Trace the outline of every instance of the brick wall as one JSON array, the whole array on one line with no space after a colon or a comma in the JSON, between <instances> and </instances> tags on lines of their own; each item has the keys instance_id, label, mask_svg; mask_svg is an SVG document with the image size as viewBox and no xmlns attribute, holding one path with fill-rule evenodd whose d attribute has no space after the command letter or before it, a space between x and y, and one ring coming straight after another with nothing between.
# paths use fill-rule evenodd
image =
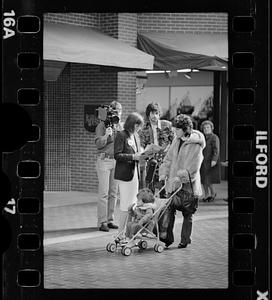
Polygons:
<instances>
[{"instance_id":1,"label":"brick wall","mask_svg":"<svg viewBox=\"0 0 272 300\"><path fill-rule=\"evenodd\" d=\"M136 72L118 72L118 100L123 106L123 116L122 118L124 121L128 114L136 110ZM131 46L136 47L137 43L137 14L133 13L120 13L118 16L118 38L119 40L128 44Z\"/></svg>"},{"instance_id":2,"label":"brick wall","mask_svg":"<svg viewBox=\"0 0 272 300\"><path fill-rule=\"evenodd\" d=\"M108 35L118 39L118 13L101 13L100 16L100 30Z\"/></svg>"},{"instance_id":3,"label":"brick wall","mask_svg":"<svg viewBox=\"0 0 272 300\"><path fill-rule=\"evenodd\" d=\"M94 142L94 133L91 133L84 128L84 105L94 103L109 103L113 100L117 100L117 73L109 72L101 72L99 66L72 63L71 66L71 81L70 86L71 108L71 116L70 123L71 129L70 133L71 163L71 190L84 191L97 190L97 177L95 168L96 156L96 148Z\"/></svg>"},{"instance_id":4,"label":"brick wall","mask_svg":"<svg viewBox=\"0 0 272 300\"><path fill-rule=\"evenodd\" d=\"M56 23L60 23L71 24L79 26L97 28L99 28L100 20L99 18L100 14L98 13L48 13L44 14L44 21L46 21Z\"/></svg>"},{"instance_id":5,"label":"brick wall","mask_svg":"<svg viewBox=\"0 0 272 300\"><path fill-rule=\"evenodd\" d=\"M62 74L56 82L45 82L44 87L44 100L45 126L44 130L45 138L45 175L45 190L52 191L62 190L65 191L69 191L71 187L70 150L70 94L69 90L70 86L70 65L68 64L63 71Z\"/></svg>"},{"instance_id":6,"label":"brick wall","mask_svg":"<svg viewBox=\"0 0 272 300\"><path fill-rule=\"evenodd\" d=\"M138 13L138 32L147 31L177 32L192 33L227 33L228 24L227 21L227 13Z\"/></svg>"},{"instance_id":7,"label":"brick wall","mask_svg":"<svg viewBox=\"0 0 272 300\"><path fill-rule=\"evenodd\" d=\"M133 13L121 13L119 14L118 23L118 39L130 45L131 46L136 47L137 45L137 14Z\"/></svg>"},{"instance_id":8,"label":"brick wall","mask_svg":"<svg viewBox=\"0 0 272 300\"><path fill-rule=\"evenodd\" d=\"M123 121L129 113L136 110L136 77L135 72L118 72L118 73L102 71L98 66L72 63L67 65L57 82L46 82L44 91L45 110L45 118L48 122L45 141L45 190L54 190L97 191L97 177L95 169L95 155L94 134L87 131L84 127L84 104L103 102L108 103L115 99L123 104ZM49 13L44 16L46 21L74 24L80 26L86 26L99 29L105 33L122 41L136 47L137 31L153 30L158 31L178 31L199 33L204 32L227 32L227 14L190 14L164 13L160 14L144 13L138 15L131 13L92 13L80 14L76 13L62 14Z\"/></svg>"}]
</instances>

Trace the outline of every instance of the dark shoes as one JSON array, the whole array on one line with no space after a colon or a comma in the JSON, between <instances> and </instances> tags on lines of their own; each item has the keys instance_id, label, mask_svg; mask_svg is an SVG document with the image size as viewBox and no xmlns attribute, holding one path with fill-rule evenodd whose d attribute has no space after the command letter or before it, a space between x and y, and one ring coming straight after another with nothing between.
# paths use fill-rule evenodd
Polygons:
<instances>
[{"instance_id":1,"label":"dark shoes","mask_svg":"<svg viewBox=\"0 0 272 300\"><path fill-rule=\"evenodd\" d=\"M99 228L100 231L108 232L109 231L109 227L108 227L107 223L101 223L101 226Z\"/></svg>"},{"instance_id":2,"label":"dark shoes","mask_svg":"<svg viewBox=\"0 0 272 300\"><path fill-rule=\"evenodd\" d=\"M217 194L215 193L214 195L210 197L210 202L214 201L216 197Z\"/></svg>"},{"instance_id":3,"label":"dark shoes","mask_svg":"<svg viewBox=\"0 0 272 300\"><path fill-rule=\"evenodd\" d=\"M186 248L188 244L179 243L178 246L178 248Z\"/></svg>"},{"instance_id":4,"label":"dark shoes","mask_svg":"<svg viewBox=\"0 0 272 300\"><path fill-rule=\"evenodd\" d=\"M111 229L119 229L117 228L119 227L112 222L108 222L110 223L103 222L99 228L100 231L103 231L108 232L110 228Z\"/></svg>"},{"instance_id":5,"label":"dark shoes","mask_svg":"<svg viewBox=\"0 0 272 300\"><path fill-rule=\"evenodd\" d=\"M107 224L108 228L113 229L118 229L118 226L112 222L110 222Z\"/></svg>"},{"instance_id":6,"label":"dark shoes","mask_svg":"<svg viewBox=\"0 0 272 300\"><path fill-rule=\"evenodd\" d=\"M203 199L203 202L213 202L215 199L217 194L216 193L212 196L209 196Z\"/></svg>"},{"instance_id":7,"label":"dark shoes","mask_svg":"<svg viewBox=\"0 0 272 300\"><path fill-rule=\"evenodd\" d=\"M169 249L169 246L173 243L165 243L165 248L168 249Z\"/></svg>"}]
</instances>

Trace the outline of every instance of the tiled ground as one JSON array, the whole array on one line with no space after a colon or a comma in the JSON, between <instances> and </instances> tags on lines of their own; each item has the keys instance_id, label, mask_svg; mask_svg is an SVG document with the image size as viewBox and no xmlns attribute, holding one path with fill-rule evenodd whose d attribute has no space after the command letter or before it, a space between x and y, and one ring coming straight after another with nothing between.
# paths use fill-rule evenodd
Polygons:
<instances>
[{"instance_id":1,"label":"tiled ground","mask_svg":"<svg viewBox=\"0 0 272 300\"><path fill-rule=\"evenodd\" d=\"M105 250L105 245L112 240L110 234L106 233L104 237L82 240L51 245L45 247L45 265L44 272L45 276L44 280L45 288L157 288L227 288L228 268L227 218L194 221L193 238L192 244L184 249L178 249L177 244L179 240L180 224L177 224L175 232L175 243L168 249L159 254L154 251L152 246L154 242L150 240L148 249L141 252L135 247L131 256L127 257L123 256L119 251L115 253L110 253Z\"/></svg>"},{"instance_id":2,"label":"tiled ground","mask_svg":"<svg viewBox=\"0 0 272 300\"><path fill-rule=\"evenodd\" d=\"M120 252L112 253L107 252L105 248L108 242L112 242L117 230L112 230L108 233L97 231L96 222L96 194L71 192L67 193L45 193L44 218L44 288L82 289L95 288L228 288L228 204L221 198L227 198L227 186L225 181L217 186L218 198L214 203L199 203L198 211L194 216L192 239L192 244L183 250L177 248L181 226L182 218L178 212L175 227L175 242L170 248L159 254L153 250L154 241L149 241L149 248L141 252L135 247L131 256L125 257ZM116 221L118 221L119 208L117 204L116 215Z\"/></svg>"}]
</instances>

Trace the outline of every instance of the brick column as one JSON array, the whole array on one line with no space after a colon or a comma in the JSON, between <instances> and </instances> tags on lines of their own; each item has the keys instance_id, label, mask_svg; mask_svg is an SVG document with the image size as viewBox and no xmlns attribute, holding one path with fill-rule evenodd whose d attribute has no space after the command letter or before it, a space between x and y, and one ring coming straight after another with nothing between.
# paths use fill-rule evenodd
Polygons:
<instances>
[{"instance_id":1,"label":"brick column","mask_svg":"<svg viewBox=\"0 0 272 300\"><path fill-rule=\"evenodd\" d=\"M118 100L123 106L123 121L126 117L129 113L136 111L136 71L131 71L129 72L118 72ZM133 47L136 47L137 43L137 13L118 13L118 38L119 40L128 44Z\"/></svg>"}]
</instances>

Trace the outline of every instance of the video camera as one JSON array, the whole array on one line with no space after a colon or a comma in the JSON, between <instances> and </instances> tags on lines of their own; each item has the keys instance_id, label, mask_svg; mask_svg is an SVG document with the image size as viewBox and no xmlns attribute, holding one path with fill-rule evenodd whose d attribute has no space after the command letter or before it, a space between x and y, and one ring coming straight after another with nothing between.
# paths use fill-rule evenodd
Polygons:
<instances>
[{"instance_id":1,"label":"video camera","mask_svg":"<svg viewBox=\"0 0 272 300\"><path fill-rule=\"evenodd\" d=\"M106 128L109 127L113 127L113 125L119 123L119 121L118 112L110 106L108 105L105 105L101 106L97 109L98 113L98 119L102 120L104 123Z\"/></svg>"}]
</instances>

